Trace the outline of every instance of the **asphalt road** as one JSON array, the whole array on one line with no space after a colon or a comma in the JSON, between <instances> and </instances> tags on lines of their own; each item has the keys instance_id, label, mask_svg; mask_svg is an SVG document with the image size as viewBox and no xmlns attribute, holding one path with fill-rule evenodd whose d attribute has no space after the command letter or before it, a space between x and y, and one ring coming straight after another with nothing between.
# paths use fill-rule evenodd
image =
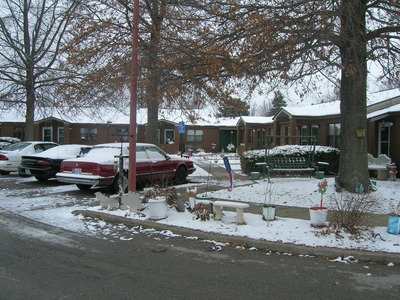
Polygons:
<instances>
[{"instance_id":1,"label":"asphalt road","mask_svg":"<svg viewBox=\"0 0 400 300\"><path fill-rule=\"evenodd\" d=\"M289 299L368 299L397 298L400 291L400 276L398 267L389 267L385 265L359 262L351 264L332 262L322 258L290 256L262 251L240 250L232 246L223 246L221 251L216 251L210 248L212 244L180 237L168 237L138 232L131 241L108 240L67 231L25 218L0 209L0 287L0 298L5 299L200 299Z\"/></svg>"}]
</instances>

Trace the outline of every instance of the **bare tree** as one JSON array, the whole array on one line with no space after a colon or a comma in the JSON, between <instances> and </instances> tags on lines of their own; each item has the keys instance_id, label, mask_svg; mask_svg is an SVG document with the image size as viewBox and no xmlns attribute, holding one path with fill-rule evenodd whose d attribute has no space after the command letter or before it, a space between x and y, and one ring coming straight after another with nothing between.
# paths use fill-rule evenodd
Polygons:
<instances>
[{"instance_id":1,"label":"bare tree","mask_svg":"<svg viewBox=\"0 0 400 300\"><path fill-rule=\"evenodd\" d=\"M322 79L329 81L340 88L341 110L341 150L338 182L345 188L353 192L361 183L365 188L370 185L367 163L367 113L366 106L367 76L367 61L374 61L382 67L383 75L390 76L390 81L398 81L399 58L400 6L399 1L383 0L353 0L331 1L280 0L262 1L237 1L236 5L232 5L231 1L218 1L219 9L215 11L216 21L213 25L216 38L219 33L224 32L224 38L220 35L215 47L219 48L230 43L231 47L228 55L231 60L235 60L242 68L244 77L261 79L263 82L288 84L295 81L302 83L303 90L316 87ZM356 135L357 131L364 131L365 135ZM298 91L301 96L303 91Z\"/></svg>"},{"instance_id":2,"label":"bare tree","mask_svg":"<svg viewBox=\"0 0 400 300\"><path fill-rule=\"evenodd\" d=\"M229 62L223 64L224 56L214 49L213 42L205 34L203 23L208 23L207 9L211 5L206 1L184 1L144 0L140 2L139 67L139 107L148 107L148 123L146 129L146 141L156 143L158 114L160 108L177 108L193 121L197 118L192 109L199 109L211 103L218 107L226 101L234 101L235 95L234 86L238 83L227 73ZM67 107L95 107L105 105L113 105L126 109L129 96L129 67L131 56L130 49L131 39L132 1L124 0L91 0L79 12L80 17L74 19L74 24L70 33L73 38L64 50L68 53L69 61L65 66L76 72L80 72L80 77L72 78L59 89ZM119 102L123 97L125 104Z\"/></svg>"},{"instance_id":3,"label":"bare tree","mask_svg":"<svg viewBox=\"0 0 400 300\"><path fill-rule=\"evenodd\" d=\"M10 107L15 106L26 111L25 139L29 140L33 139L33 127L36 105L48 106L53 100L48 95L52 87L64 77L57 68L59 61L58 55L64 35L73 11L78 6L78 1L70 0L3 0L0 7L0 87L0 100L5 103L4 107Z\"/></svg>"}]
</instances>

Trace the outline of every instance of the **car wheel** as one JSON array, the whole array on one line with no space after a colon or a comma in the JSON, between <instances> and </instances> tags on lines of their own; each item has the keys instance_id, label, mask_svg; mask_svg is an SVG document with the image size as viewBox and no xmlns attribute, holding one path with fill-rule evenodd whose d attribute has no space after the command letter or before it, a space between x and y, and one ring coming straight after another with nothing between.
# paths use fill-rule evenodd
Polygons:
<instances>
[{"instance_id":1,"label":"car wheel","mask_svg":"<svg viewBox=\"0 0 400 300\"><path fill-rule=\"evenodd\" d=\"M10 173L11 172L7 171L0 170L0 174L3 175L9 175Z\"/></svg>"},{"instance_id":2,"label":"car wheel","mask_svg":"<svg viewBox=\"0 0 400 300\"><path fill-rule=\"evenodd\" d=\"M35 176L36 179L41 182L47 182L48 180L48 178L47 177L43 177Z\"/></svg>"},{"instance_id":3,"label":"car wheel","mask_svg":"<svg viewBox=\"0 0 400 300\"><path fill-rule=\"evenodd\" d=\"M117 174L114 179L113 184L113 188L114 192L119 193L120 190L119 185L119 174ZM124 193L127 193L128 191L128 180L126 176L123 176L122 181L122 185Z\"/></svg>"},{"instance_id":4,"label":"car wheel","mask_svg":"<svg viewBox=\"0 0 400 300\"><path fill-rule=\"evenodd\" d=\"M173 183L177 185L186 183L187 173L186 169L185 168L181 166L180 168L179 166L175 173L175 175L173 179Z\"/></svg>"},{"instance_id":5,"label":"car wheel","mask_svg":"<svg viewBox=\"0 0 400 300\"><path fill-rule=\"evenodd\" d=\"M76 184L77 187L81 190L89 190L92 186L90 185L80 184Z\"/></svg>"}]
</instances>

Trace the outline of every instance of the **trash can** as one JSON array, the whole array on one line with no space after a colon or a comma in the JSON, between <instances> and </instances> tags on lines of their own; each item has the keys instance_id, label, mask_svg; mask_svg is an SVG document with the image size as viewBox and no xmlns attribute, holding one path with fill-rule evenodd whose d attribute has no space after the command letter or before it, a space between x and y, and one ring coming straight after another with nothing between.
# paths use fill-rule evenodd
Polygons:
<instances>
[{"instance_id":1,"label":"trash can","mask_svg":"<svg viewBox=\"0 0 400 300\"><path fill-rule=\"evenodd\" d=\"M251 176L252 180L259 180L260 178L260 172L251 172Z\"/></svg>"},{"instance_id":2,"label":"trash can","mask_svg":"<svg viewBox=\"0 0 400 300\"><path fill-rule=\"evenodd\" d=\"M316 179L323 179L324 177L324 171L317 171L316 173L315 171Z\"/></svg>"}]
</instances>

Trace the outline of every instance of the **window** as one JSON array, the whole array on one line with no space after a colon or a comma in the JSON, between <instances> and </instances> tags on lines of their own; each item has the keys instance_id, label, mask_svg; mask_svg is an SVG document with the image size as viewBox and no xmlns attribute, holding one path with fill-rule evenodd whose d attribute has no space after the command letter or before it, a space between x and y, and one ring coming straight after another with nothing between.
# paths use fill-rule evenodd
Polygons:
<instances>
[{"instance_id":1,"label":"window","mask_svg":"<svg viewBox=\"0 0 400 300\"><path fill-rule=\"evenodd\" d=\"M16 126L15 125L14 130L13 136L20 139L22 141L24 140L25 136L25 128L22 126Z\"/></svg>"},{"instance_id":2,"label":"window","mask_svg":"<svg viewBox=\"0 0 400 300\"><path fill-rule=\"evenodd\" d=\"M42 140L45 141L50 141L51 143L52 139L52 127L43 127L42 130Z\"/></svg>"},{"instance_id":3,"label":"window","mask_svg":"<svg viewBox=\"0 0 400 300\"><path fill-rule=\"evenodd\" d=\"M187 130L187 142L203 142L203 130L196 130L190 129L192 130Z\"/></svg>"},{"instance_id":4,"label":"window","mask_svg":"<svg viewBox=\"0 0 400 300\"><path fill-rule=\"evenodd\" d=\"M308 135L308 127L307 125L303 125L301 128L301 145L305 145L309 144L309 138L307 137Z\"/></svg>"},{"instance_id":5,"label":"window","mask_svg":"<svg viewBox=\"0 0 400 300\"><path fill-rule=\"evenodd\" d=\"M83 141L97 141L97 128L81 128L80 131L80 139Z\"/></svg>"},{"instance_id":6,"label":"window","mask_svg":"<svg viewBox=\"0 0 400 300\"><path fill-rule=\"evenodd\" d=\"M120 139L122 139L122 141L128 141L129 135L129 129L127 128L117 128L116 131L116 135L119 136Z\"/></svg>"},{"instance_id":7,"label":"window","mask_svg":"<svg viewBox=\"0 0 400 300\"><path fill-rule=\"evenodd\" d=\"M312 125L311 128L311 137L312 135L315 139L315 143L317 144L318 131L319 125Z\"/></svg>"},{"instance_id":8,"label":"window","mask_svg":"<svg viewBox=\"0 0 400 300\"><path fill-rule=\"evenodd\" d=\"M163 152L161 152L161 150L155 147L146 147L146 152L148 156L151 161L162 161L166 160L166 158Z\"/></svg>"},{"instance_id":9,"label":"window","mask_svg":"<svg viewBox=\"0 0 400 300\"><path fill-rule=\"evenodd\" d=\"M253 143L254 139L254 134L253 130L249 130L248 133L248 143Z\"/></svg>"},{"instance_id":10,"label":"window","mask_svg":"<svg viewBox=\"0 0 400 300\"><path fill-rule=\"evenodd\" d=\"M340 124L338 123L334 123L336 124L328 124L328 146L340 148Z\"/></svg>"},{"instance_id":11,"label":"window","mask_svg":"<svg viewBox=\"0 0 400 300\"><path fill-rule=\"evenodd\" d=\"M57 130L57 142L59 143L63 143L64 141L64 127L58 127Z\"/></svg>"},{"instance_id":12,"label":"window","mask_svg":"<svg viewBox=\"0 0 400 300\"><path fill-rule=\"evenodd\" d=\"M165 142L163 143L167 144L171 144L175 143L175 130L171 129L165 129Z\"/></svg>"},{"instance_id":13,"label":"window","mask_svg":"<svg viewBox=\"0 0 400 300\"><path fill-rule=\"evenodd\" d=\"M288 145L289 143L289 138L290 140L289 135L290 131L289 133L289 127L287 126L284 128L285 132L285 144Z\"/></svg>"}]
</instances>

